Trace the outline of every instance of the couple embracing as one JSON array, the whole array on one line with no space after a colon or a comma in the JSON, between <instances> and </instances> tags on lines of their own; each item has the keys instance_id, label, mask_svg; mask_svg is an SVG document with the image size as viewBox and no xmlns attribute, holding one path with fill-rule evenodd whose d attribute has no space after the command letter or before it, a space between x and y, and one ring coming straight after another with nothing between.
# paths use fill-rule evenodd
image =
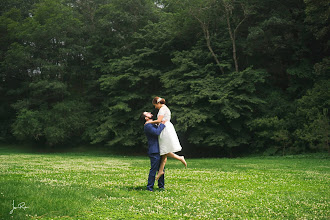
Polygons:
<instances>
[{"instance_id":1,"label":"couple embracing","mask_svg":"<svg viewBox=\"0 0 330 220\"><path fill-rule=\"evenodd\" d=\"M153 191L153 188L155 180L158 180L158 186L160 189L164 189L164 170L167 159L167 157L171 157L180 161L187 167L187 164L183 156L179 156L174 153L182 150L181 146L173 124L170 122L171 118L171 112L169 108L165 105L165 99L159 97L155 97L152 102L155 108L160 110L159 111L157 116L157 120L152 120L153 115L149 112L142 112L141 119L145 120L144 131L148 140L148 154L150 159L151 165L148 180L147 190ZM158 172L157 177L156 174L157 170Z\"/></svg>"}]
</instances>

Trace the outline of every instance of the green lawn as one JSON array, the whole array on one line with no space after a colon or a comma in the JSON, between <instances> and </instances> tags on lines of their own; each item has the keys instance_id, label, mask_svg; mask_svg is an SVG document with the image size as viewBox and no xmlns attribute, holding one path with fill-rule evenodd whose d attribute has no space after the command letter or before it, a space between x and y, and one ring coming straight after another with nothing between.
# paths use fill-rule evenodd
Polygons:
<instances>
[{"instance_id":1,"label":"green lawn","mask_svg":"<svg viewBox=\"0 0 330 220\"><path fill-rule=\"evenodd\" d=\"M155 186L155 192L149 192L145 190L149 168L149 157L132 157L95 153L56 153L51 154L31 153L9 149L2 145L0 152L0 219L150 219L303 219L330 219L330 162L328 156L319 154L315 155L276 157L262 157L227 159L187 159L188 165L187 169L178 161L169 158L166 168L165 191L159 191ZM19 207L19 203L25 202L25 211L22 205L9 214L13 207L13 199L15 207Z\"/></svg>"}]
</instances>

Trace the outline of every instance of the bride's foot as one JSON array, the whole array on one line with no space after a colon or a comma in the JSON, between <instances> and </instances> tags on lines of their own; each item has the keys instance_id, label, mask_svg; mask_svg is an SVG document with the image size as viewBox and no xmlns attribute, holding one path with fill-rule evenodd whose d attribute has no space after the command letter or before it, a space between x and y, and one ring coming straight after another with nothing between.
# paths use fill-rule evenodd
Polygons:
<instances>
[{"instance_id":1,"label":"bride's foot","mask_svg":"<svg viewBox=\"0 0 330 220\"><path fill-rule=\"evenodd\" d=\"M187 164L184 158L184 156L181 156L181 161L185 166L187 169Z\"/></svg>"},{"instance_id":2,"label":"bride's foot","mask_svg":"<svg viewBox=\"0 0 330 220\"><path fill-rule=\"evenodd\" d=\"M158 173L155 179L156 179L156 181L164 174L163 170L162 172L158 172Z\"/></svg>"}]
</instances>

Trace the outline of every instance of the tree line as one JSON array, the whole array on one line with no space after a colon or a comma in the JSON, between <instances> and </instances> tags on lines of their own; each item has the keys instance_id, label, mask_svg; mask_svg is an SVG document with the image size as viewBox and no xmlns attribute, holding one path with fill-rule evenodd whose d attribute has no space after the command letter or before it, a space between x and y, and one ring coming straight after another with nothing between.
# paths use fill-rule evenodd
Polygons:
<instances>
[{"instance_id":1,"label":"tree line","mask_svg":"<svg viewBox=\"0 0 330 220\"><path fill-rule=\"evenodd\" d=\"M165 0L3 0L0 4L0 142L34 142L46 147L69 146L84 144L143 149L146 144L142 123L138 120L142 111L154 111L151 101L154 96L164 97L172 113L173 120L184 149L192 154L217 156L221 155L232 156L247 153L281 154L324 151L329 151L329 106L330 102L329 57L330 34L329 25L329 1L325 0Z\"/></svg>"}]
</instances>

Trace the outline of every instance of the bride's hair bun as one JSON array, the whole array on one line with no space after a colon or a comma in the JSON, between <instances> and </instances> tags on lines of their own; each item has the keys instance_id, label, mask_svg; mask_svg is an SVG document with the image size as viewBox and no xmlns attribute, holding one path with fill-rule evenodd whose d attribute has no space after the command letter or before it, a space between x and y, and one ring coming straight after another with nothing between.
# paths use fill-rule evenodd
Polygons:
<instances>
[{"instance_id":1,"label":"bride's hair bun","mask_svg":"<svg viewBox=\"0 0 330 220\"><path fill-rule=\"evenodd\" d=\"M152 102L152 104L157 104L158 103L165 104L165 99L161 98L157 96L157 97L154 98Z\"/></svg>"}]
</instances>

